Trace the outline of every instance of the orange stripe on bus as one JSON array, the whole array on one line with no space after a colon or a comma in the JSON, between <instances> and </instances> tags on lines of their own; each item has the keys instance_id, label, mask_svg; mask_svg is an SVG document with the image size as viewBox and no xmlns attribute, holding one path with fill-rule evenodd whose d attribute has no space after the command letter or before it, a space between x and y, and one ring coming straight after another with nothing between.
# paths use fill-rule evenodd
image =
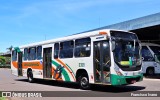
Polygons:
<instances>
[{"instance_id":1,"label":"orange stripe on bus","mask_svg":"<svg viewBox=\"0 0 160 100\"><path fill-rule=\"evenodd\" d=\"M43 65L38 61L36 62L24 62L22 63L22 67L23 69L27 69L29 67L33 69L38 69L43 70ZM18 62L14 61L12 63L13 67L18 68Z\"/></svg>"},{"instance_id":2,"label":"orange stripe on bus","mask_svg":"<svg viewBox=\"0 0 160 100\"><path fill-rule=\"evenodd\" d=\"M67 67L69 66L65 66L67 65L63 63L60 59L55 59L64 66L71 74L75 82L75 77L73 76L72 71L69 71L71 70Z\"/></svg>"},{"instance_id":3,"label":"orange stripe on bus","mask_svg":"<svg viewBox=\"0 0 160 100\"><path fill-rule=\"evenodd\" d=\"M13 67L18 68L18 63L16 61L12 61L12 63Z\"/></svg>"},{"instance_id":4,"label":"orange stripe on bus","mask_svg":"<svg viewBox=\"0 0 160 100\"><path fill-rule=\"evenodd\" d=\"M33 69L36 69L43 70L43 64L42 64L38 61L36 62L24 62L22 63L22 67L23 69L27 69L29 67Z\"/></svg>"},{"instance_id":5,"label":"orange stripe on bus","mask_svg":"<svg viewBox=\"0 0 160 100\"><path fill-rule=\"evenodd\" d=\"M25 69L27 69L29 67L33 69L38 69L43 70L43 65L39 62L23 62L22 64L22 68ZM12 63L13 67L18 68L18 62L14 61Z\"/></svg>"}]
</instances>

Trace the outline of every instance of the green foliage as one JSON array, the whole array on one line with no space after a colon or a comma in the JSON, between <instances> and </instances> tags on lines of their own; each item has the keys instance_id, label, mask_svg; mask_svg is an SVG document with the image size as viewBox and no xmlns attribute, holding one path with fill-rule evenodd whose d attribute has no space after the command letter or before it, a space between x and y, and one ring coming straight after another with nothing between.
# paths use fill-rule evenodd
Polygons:
<instances>
[{"instance_id":1,"label":"green foliage","mask_svg":"<svg viewBox=\"0 0 160 100\"><path fill-rule=\"evenodd\" d=\"M1 56L0 57L0 65L2 65L6 63L6 61L5 57Z\"/></svg>"},{"instance_id":2,"label":"green foliage","mask_svg":"<svg viewBox=\"0 0 160 100\"><path fill-rule=\"evenodd\" d=\"M0 100L9 100L3 97L0 97Z\"/></svg>"},{"instance_id":3,"label":"green foliage","mask_svg":"<svg viewBox=\"0 0 160 100\"><path fill-rule=\"evenodd\" d=\"M0 56L0 64L9 64L11 62L11 58L10 57L6 57Z\"/></svg>"}]
</instances>

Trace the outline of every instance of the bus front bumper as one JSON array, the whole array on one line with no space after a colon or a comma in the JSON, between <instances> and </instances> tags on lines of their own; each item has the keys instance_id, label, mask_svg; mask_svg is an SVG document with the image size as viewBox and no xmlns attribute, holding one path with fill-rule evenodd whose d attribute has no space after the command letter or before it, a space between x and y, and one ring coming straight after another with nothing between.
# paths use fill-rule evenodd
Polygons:
<instances>
[{"instance_id":1,"label":"bus front bumper","mask_svg":"<svg viewBox=\"0 0 160 100\"><path fill-rule=\"evenodd\" d=\"M122 76L111 74L111 85L116 85L114 86L119 85L123 85L132 84L136 82L142 81L143 79L143 74L138 75L134 76Z\"/></svg>"}]
</instances>

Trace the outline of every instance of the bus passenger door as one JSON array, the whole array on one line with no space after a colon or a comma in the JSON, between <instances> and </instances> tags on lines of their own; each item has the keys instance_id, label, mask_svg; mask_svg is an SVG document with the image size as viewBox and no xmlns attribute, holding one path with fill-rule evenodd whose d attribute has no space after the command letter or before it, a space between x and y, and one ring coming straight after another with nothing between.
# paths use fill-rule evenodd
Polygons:
<instances>
[{"instance_id":1,"label":"bus passenger door","mask_svg":"<svg viewBox=\"0 0 160 100\"><path fill-rule=\"evenodd\" d=\"M51 72L52 64L52 60L51 62L52 58L52 47L48 48L44 48L43 51L43 77L46 78L51 78L52 76Z\"/></svg>"},{"instance_id":2,"label":"bus passenger door","mask_svg":"<svg viewBox=\"0 0 160 100\"><path fill-rule=\"evenodd\" d=\"M98 83L110 83L110 63L111 65L110 60L110 53L109 42L107 41L97 41L99 42L94 42L94 72L95 82Z\"/></svg>"},{"instance_id":3,"label":"bus passenger door","mask_svg":"<svg viewBox=\"0 0 160 100\"><path fill-rule=\"evenodd\" d=\"M18 76L22 76L22 52L18 52Z\"/></svg>"}]
</instances>

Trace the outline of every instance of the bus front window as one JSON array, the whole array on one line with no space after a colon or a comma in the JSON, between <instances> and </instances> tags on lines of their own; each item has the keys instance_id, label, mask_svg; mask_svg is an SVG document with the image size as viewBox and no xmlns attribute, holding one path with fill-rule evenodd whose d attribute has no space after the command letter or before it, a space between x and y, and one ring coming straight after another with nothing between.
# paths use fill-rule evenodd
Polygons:
<instances>
[{"instance_id":1,"label":"bus front window","mask_svg":"<svg viewBox=\"0 0 160 100\"><path fill-rule=\"evenodd\" d=\"M160 62L160 47L158 46L149 46L154 53L156 58L154 59L157 59L157 62Z\"/></svg>"},{"instance_id":2,"label":"bus front window","mask_svg":"<svg viewBox=\"0 0 160 100\"><path fill-rule=\"evenodd\" d=\"M112 41L115 41L111 43L113 44L111 45L115 48L113 49L114 59L115 63L123 70L128 71L133 71L140 70L141 66L141 48L136 35L131 33L125 32L112 31L111 33L112 39Z\"/></svg>"},{"instance_id":3,"label":"bus front window","mask_svg":"<svg viewBox=\"0 0 160 100\"><path fill-rule=\"evenodd\" d=\"M116 63L120 64L122 66L135 66L140 65L140 50L138 42L123 40L119 40L121 41L116 41L114 53L114 55Z\"/></svg>"},{"instance_id":4,"label":"bus front window","mask_svg":"<svg viewBox=\"0 0 160 100\"><path fill-rule=\"evenodd\" d=\"M160 62L160 54L155 54L155 56L157 60L157 62Z\"/></svg>"}]
</instances>

